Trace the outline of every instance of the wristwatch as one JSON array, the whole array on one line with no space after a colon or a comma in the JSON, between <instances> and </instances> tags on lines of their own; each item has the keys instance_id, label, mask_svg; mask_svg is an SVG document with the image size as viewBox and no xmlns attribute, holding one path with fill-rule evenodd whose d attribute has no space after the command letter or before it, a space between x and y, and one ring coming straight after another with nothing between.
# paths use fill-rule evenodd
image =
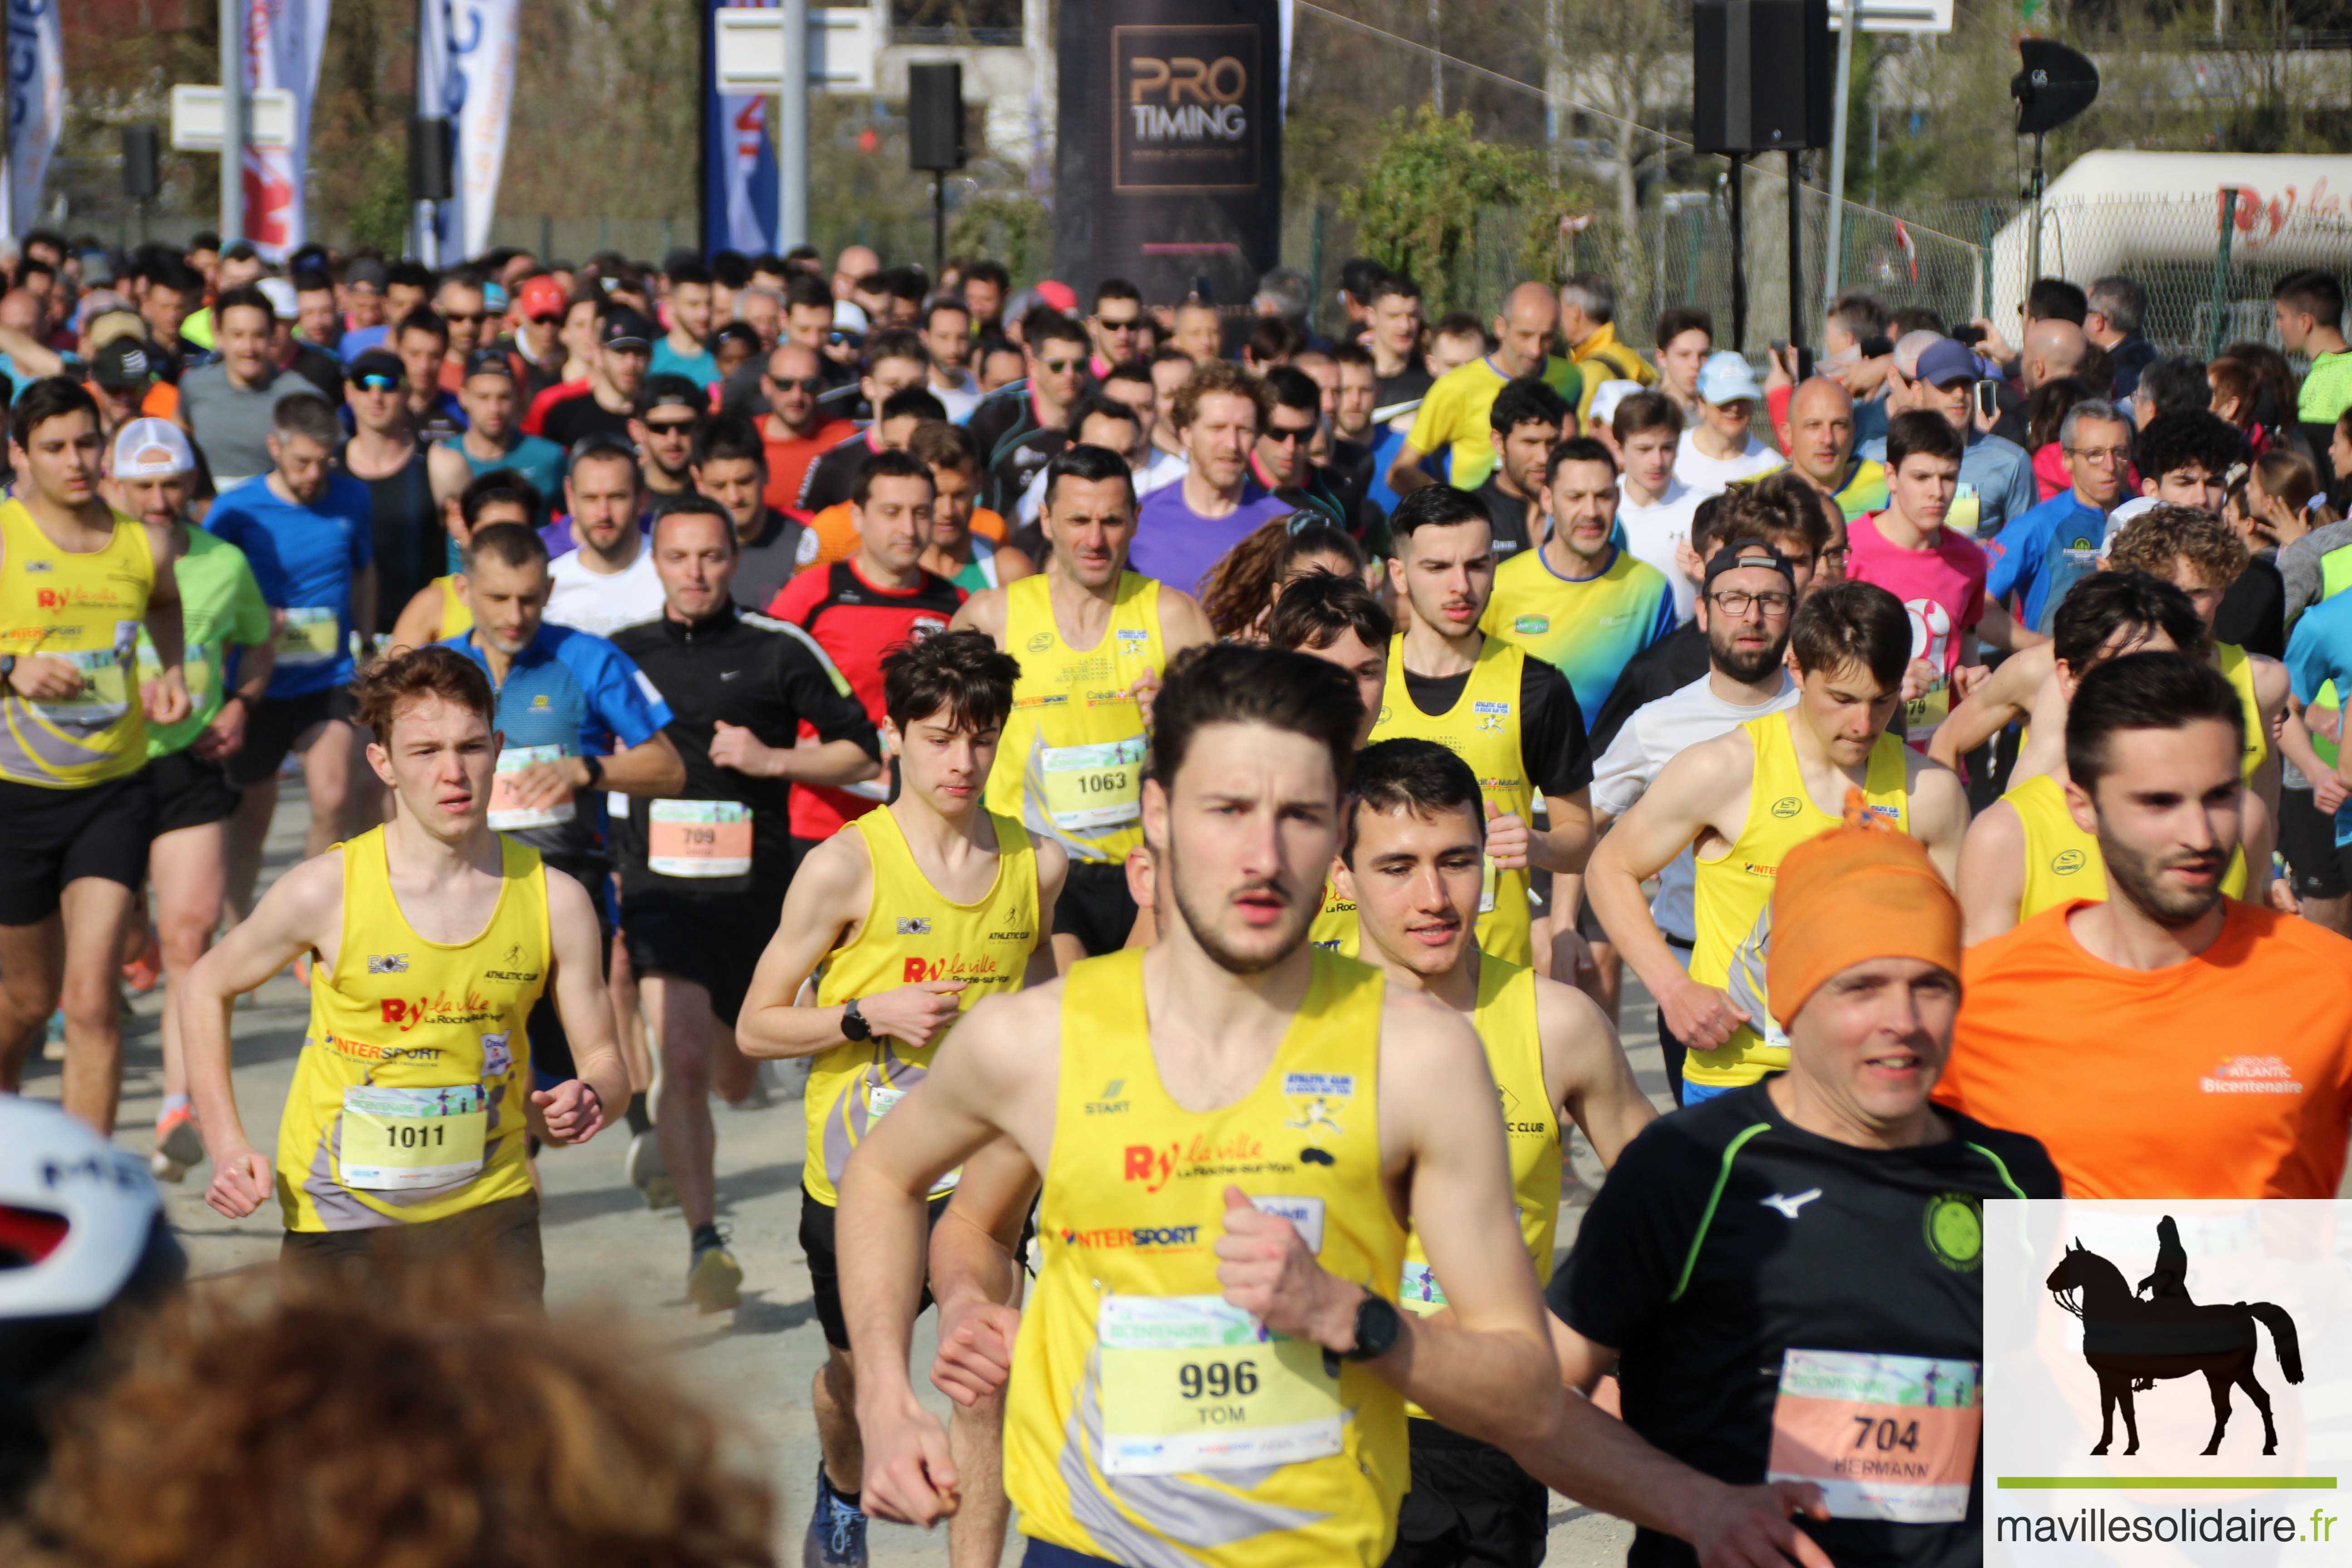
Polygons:
<instances>
[{"instance_id":1,"label":"wristwatch","mask_svg":"<svg viewBox=\"0 0 2352 1568\"><path fill-rule=\"evenodd\" d=\"M13 672L18 662L17 655L0 655L0 688L11 688Z\"/></svg>"},{"instance_id":2,"label":"wristwatch","mask_svg":"<svg viewBox=\"0 0 2352 1568\"><path fill-rule=\"evenodd\" d=\"M599 787L604 775L604 770L601 759L594 755L583 754L580 758L588 774L587 788L593 789Z\"/></svg>"},{"instance_id":3,"label":"wristwatch","mask_svg":"<svg viewBox=\"0 0 2352 1568\"><path fill-rule=\"evenodd\" d=\"M1387 1353L1395 1344L1401 1333L1401 1319L1397 1309L1384 1298L1367 1290L1357 1310L1354 1323L1354 1346L1340 1353L1341 1359L1349 1361L1369 1361Z\"/></svg>"},{"instance_id":4,"label":"wristwatch","mask_svg":"<svg viewBox=\"0 0 2352 1568\"><path fill-rule=\"evenodd\" d=\"M860 1041L870 1039L873 1034L872 1026L861 1014L859 999L852 999L845 1006L841 1023L841 1029L845 1038Z\"/></svg>"}]
</instances>

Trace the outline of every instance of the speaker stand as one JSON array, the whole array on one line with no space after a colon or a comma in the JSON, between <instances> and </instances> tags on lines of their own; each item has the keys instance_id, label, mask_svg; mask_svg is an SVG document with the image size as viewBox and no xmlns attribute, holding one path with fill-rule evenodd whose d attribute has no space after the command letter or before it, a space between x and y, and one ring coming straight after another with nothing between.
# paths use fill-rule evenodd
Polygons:
<instances>
[{"instance_id":1,"label":"speaker stand","mask_svg":"<svg viewBox=\"0 0 2352 1568\"><path fill-rule=\"evenodd\" d=\"M1807 341L1804 330L1802 249L1801 210L1801 150L1791 146L1783 153L1786 161L1789 325L1786 338L1792 346L1804 344ZM1824 265L1834 265L1833 259Z\"/></svg>"},{"instance_id":2,"label":"speaker stand","mask_svg":"<svg viewBox=\"0 0 2352 1568\"><path fill-rule=\"evenodd\" d=\"M2044 192L2045 173L2043 154L2045 134L2037 131L2033 136L2033 150L2031 178L2031 207L2032 216L2028 245L2027 284L2029 288L2042 277L2042 199Z\"/></svg>"},{"instance_id":3,"label":"speaker stand","mask_svg":"<svg viewBox=\"0 0 2352 1568\"><path fill-rule=\"evenodd\" d=\"M1731 289L1732 346L1744 353L1747 337L1747 303L1744 202L1744 153L1733 153L1727 154L1730 166L1728 218L1730 232L1731 259L1730 286Z\"/></svg>"},{"instance_id":4,"label":"speaker stand","mask_svg":"<svg viewBox=\"0 0 2352 1568\"><path fill-rule=\"evenodd\" d=\"M931 274L931 285L936 288L944 269L944 239L945 225L944 171L934 170L933 216L934 240L934 265Z\"/></svg>"}]
</instances>

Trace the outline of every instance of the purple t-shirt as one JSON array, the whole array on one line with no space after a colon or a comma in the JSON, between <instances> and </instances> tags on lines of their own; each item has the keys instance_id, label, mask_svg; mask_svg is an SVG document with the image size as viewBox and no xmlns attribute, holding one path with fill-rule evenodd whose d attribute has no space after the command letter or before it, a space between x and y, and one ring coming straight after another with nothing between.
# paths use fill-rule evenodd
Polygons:
<instances>
[{"instance_id":1,"label":"purple t-shirt","mask_svg":"<svg viewBox=\"0 0 2352 1568\"><path fill-rule=\"evenodd\" d=\"M540 537L548 549L551 561L572 552L578 548L578 541L573 537L570 517L566 515L539 529ZM649 534L651 527L651 514L640 515L639 525L641 533Z\"/></svg>"},{"instance_id":2,"label":"purple t-shirt","mask_svg":"<svg viewBox=\"0 0 2352 1568\"><path fill-rule=\"evenodd\" d=\"M1268 520L1286 516L1298 509L1247 480L1239 504L1232 512L1218 518L1204 518L1185 504L1182 482L1166 485L1147 497L1140 507L1138 530L1129 552L1129 569L1186 593L1198 593L1201 581L1227 551Z\"/></svg>"}]
</instances>

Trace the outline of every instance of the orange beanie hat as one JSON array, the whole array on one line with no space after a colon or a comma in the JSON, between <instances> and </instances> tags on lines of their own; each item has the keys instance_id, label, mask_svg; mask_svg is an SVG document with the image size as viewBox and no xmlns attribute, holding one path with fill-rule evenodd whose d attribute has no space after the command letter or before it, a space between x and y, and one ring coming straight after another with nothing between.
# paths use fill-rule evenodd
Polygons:
<instances>
[{"instance_id":1,"label":"orange beanie hat","mask_svg":"<svg viewBox=\"0 0 2352 1568\"><path fill-rule=\"evenodd\" d=\"M1874 959L1903 956L1933 963L1958 977L1961 968L1962 917L1958 904L1917 839L1879 824L1864 810L1862 792L1849 791L1844 825L1800 846L1786 856L1779 868L1771 905L1771 934L1766 967L1771 1014L1783 1028L1818 988L1845 968Z\"/></svg>"}]
</instances>

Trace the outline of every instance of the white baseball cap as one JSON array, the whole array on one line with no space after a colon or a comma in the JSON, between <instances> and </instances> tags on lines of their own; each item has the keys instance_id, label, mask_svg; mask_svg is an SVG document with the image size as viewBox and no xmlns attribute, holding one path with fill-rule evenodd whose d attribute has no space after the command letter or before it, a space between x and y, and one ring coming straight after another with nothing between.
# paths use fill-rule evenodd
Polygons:
<instances>
[{"instance_id":1,"label":"white baseball cap","mask_svg":"<svg viewBox=\"0 0 2352 1568\"><path fill-rule=\"evenodd\" d=\"M1613 379L1601 383L1595 389L1588 408L1588 423L1594 427L1611 423L1619 405L1627 397L1642 392L1643 388L1639 383L1625 379Z\"/></svg>"},{"instance_id":2,"label":"white baseball cap","mask_svg":"<svg viewBox=\"0 0 2352 1568\"><path fill-rule=\"evenodd\" d=\"M281 321L294 321L299 318L299 296L292 283L282 278L266 277L257 280L256 285L269 301L276 318Z\"/></svg>"},{"instance_id":3,"label":"white baseball cap","mask_svg":"<svg viewBox=\"0 0 2352 1568\"><path fill-rule=\"evenodd\" d=\"M176 424L151 416L128 422L118 433L112 449L112 473L117 479L163 479L194 472L197 462L187 435Z\"/></svg>"}]
</instances>

